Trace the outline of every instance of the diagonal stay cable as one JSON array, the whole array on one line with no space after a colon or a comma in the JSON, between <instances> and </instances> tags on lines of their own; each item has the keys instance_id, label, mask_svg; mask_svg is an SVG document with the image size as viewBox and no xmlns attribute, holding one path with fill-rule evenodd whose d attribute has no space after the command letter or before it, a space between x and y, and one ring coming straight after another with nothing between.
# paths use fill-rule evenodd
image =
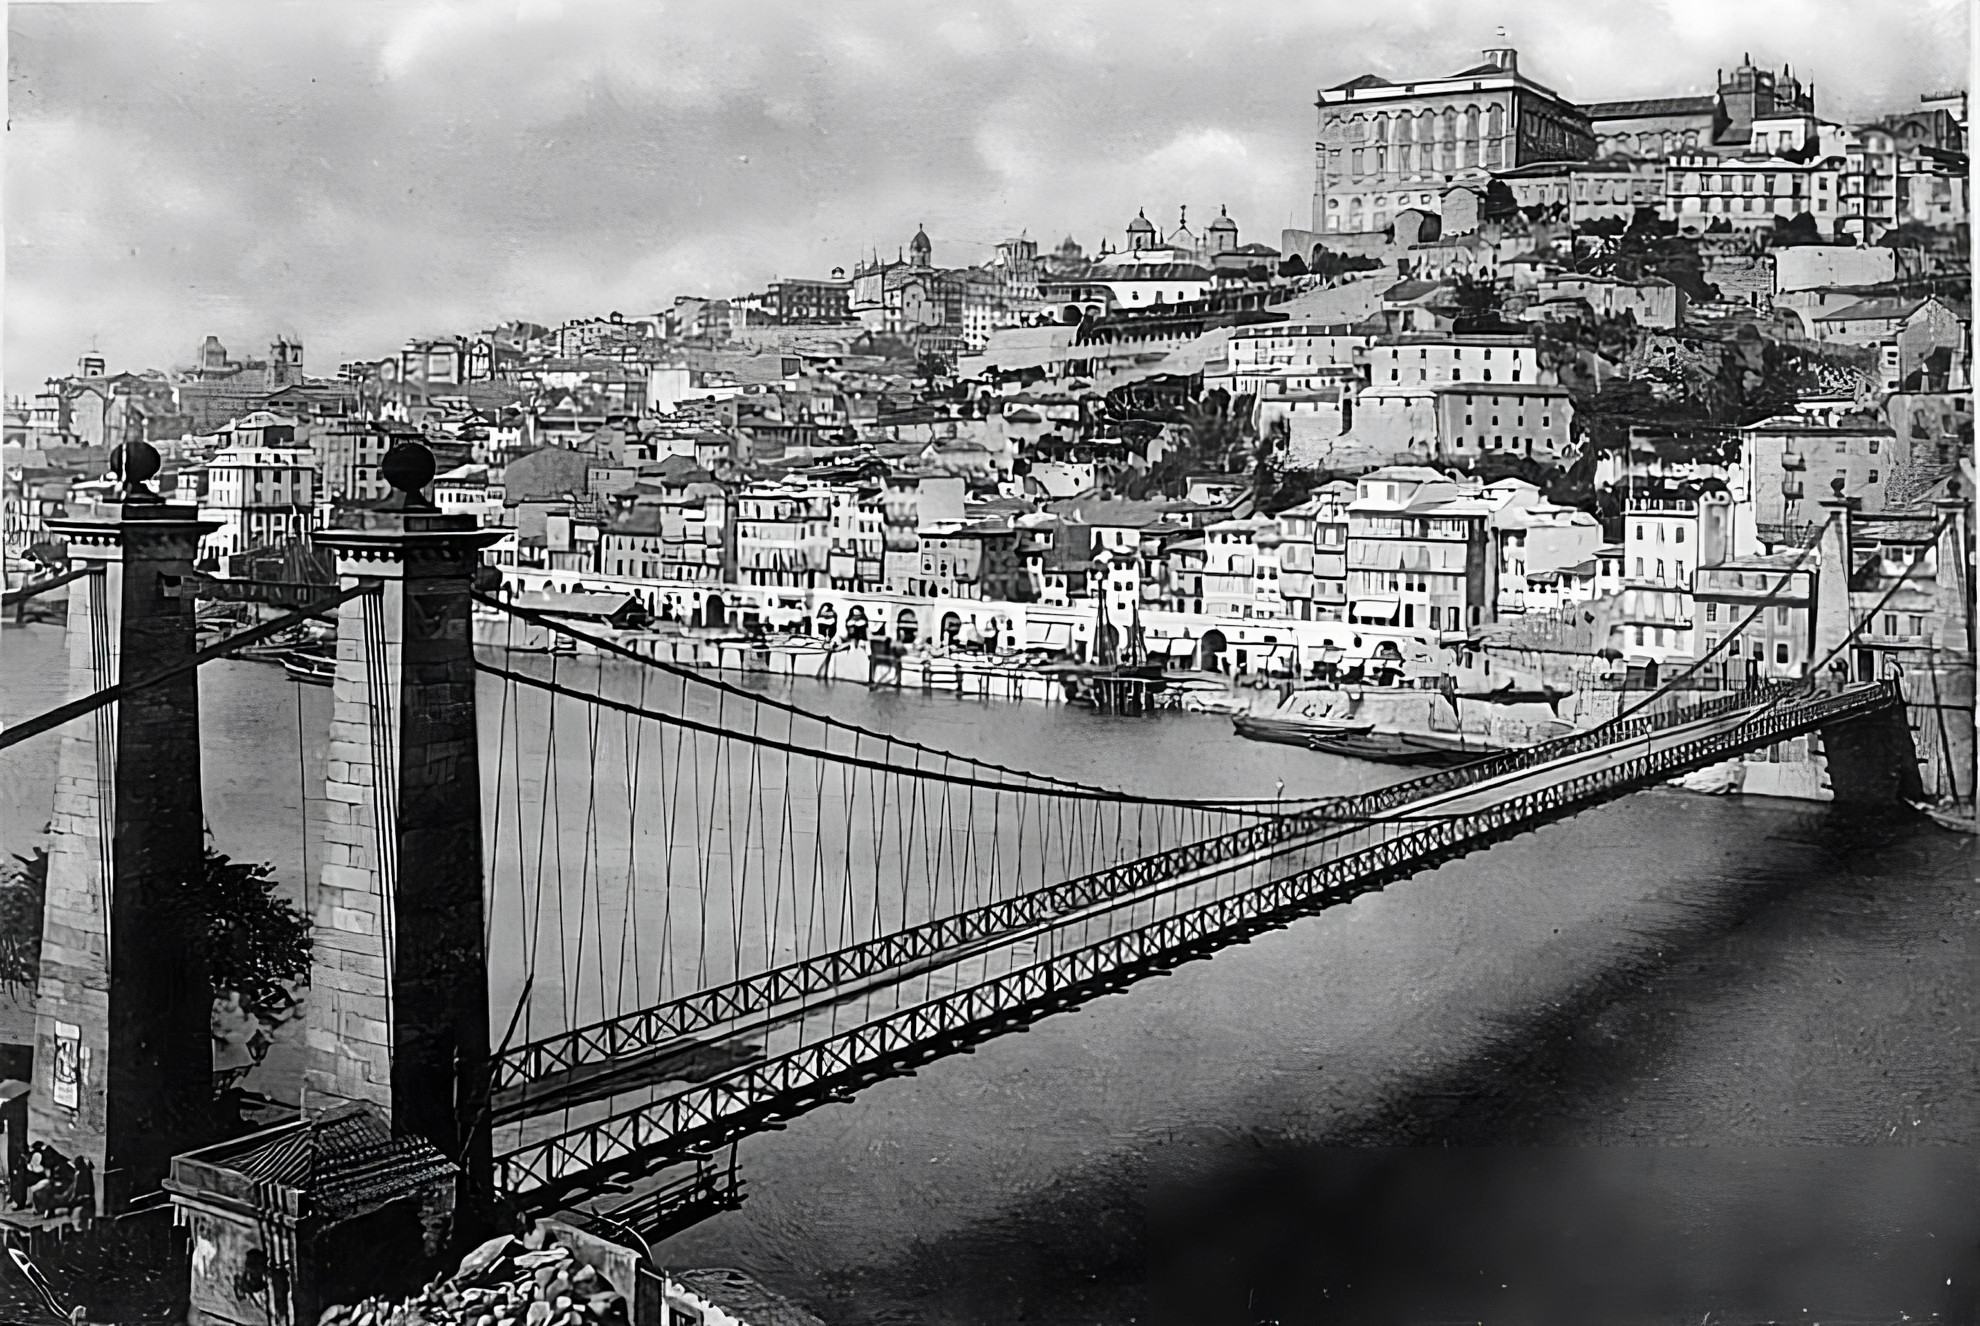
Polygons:
<instances>
[{"instance_id":1,"label":"diagonal stay cable","mask_svg":"<svg viewBox=\"0 0 1980 1326\"><path fill-rule=\"evenodd\" d=\"M148 688L173 679L243 647L271 637L303 621L318 616L362 594L377 591L380 582L367 581L315 601L254 628L234 634L169 667L133 680L120 682L17 723L0 732L0 749L6 748Z\"/></svg>"},{"instance_id":2,"label":"diagonal stay cable","mask_svg":"<svg viewBox=\"0 0 1980 1326\"><path fill-rule=\"evenodd\" d=\"M1268 819L1282 817L1285 803L1276 799L1219 801L1141 796L1116 791L1061 785L1025 787L1001 781L903 768L896 764L836 753L823 753L769 736L740 732L680 715L659 712L478 661L477 669L521 684L719 738L737 740L763 748L806 755L820 755L836 763L923 780L1033 794L1063 800L1223 808Z\"/></svg>"},{"instance_id":3,"label":"diagonal stay cable","mask_svg":"<svg viewBox=\"0 0 1980 1326\"><path fill-rule=\"evenodd\" d=\"M1207 871L1227 871L1350 838L1370 828L1443 824L1477 817L1477 810L1441 809L1426 813L1406 809L1349 820L1304 821L1291 818L1257 822L1237 831L1160 851L1150 856L884 934L878 933L831 952L704 989L637 1012L521 1047L498 1072L505 1084L545 1076L544 1063L568 1068L576 1059L615 1058L649 1051L658 1037L683 1035L707 1025L897 968L923 970L925 962L948 950L1008 933L1048 918L1147 890L1161 881ZM1660 733L1665 741L1716 741L1729 749L1750 748L1751 728L1773 715L1734 710L1701 717L1707 729L1687 738L1669 727ZM1803 697L1806 722L1819 722L1837 710L1876 702L1872 687L1858 694L1819 700ZM1476 797L1479 788L1446 788L1443 797Z\"/></svg>"},{"instance_id":4,"label":"diagonal stay cable","mask_svg":"<svg viewBox=\"0 0 1980 1326\"><path fill-rule=\"evenodd\" d=\"M478 602L613 654L764 706L776 708L852 734L896 742L901 747L948 758L964 759L981 768L1045 783L1111 795L1112 789L1015 768L972 757L959 756L825 715L817 714L791 703L769 697L693 668L646 655L602 636L587 633L551 616L477 592L472 597Z\"/></svg>"}]
</instances>

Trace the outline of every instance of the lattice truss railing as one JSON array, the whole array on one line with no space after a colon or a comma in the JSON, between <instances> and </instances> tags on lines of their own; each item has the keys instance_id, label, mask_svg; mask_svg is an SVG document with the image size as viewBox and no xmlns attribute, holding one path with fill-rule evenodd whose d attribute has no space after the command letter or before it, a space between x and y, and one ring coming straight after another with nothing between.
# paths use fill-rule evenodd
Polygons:
<instances>
[{"instance_id":1,"label":"lattice truss railing","mask_svg":"<svg viewBox=\"0 0 1980 1326\"><path fill-rule=\"evenodd\" d=\"M1325 905L1596 800L1895 701L1885 686L1824 695L1794 684L1644 713L1608 727L1357 796L1296 804L1220 803L1137 797L909 744L692 671L608 657L628 650L597 637L606 658L500 652L486 665L502 694L484 707L484 746L500 760L490 815L492 1008L507 1033L492 1062L497 1185L534 1203L564 1201L611 1176L690 1157L886 1070L890 1061L938 1050L1081 991L1218 944L1290 908ZM830 704L826 687L804 701Z\"/></svg>"}]
</instances>

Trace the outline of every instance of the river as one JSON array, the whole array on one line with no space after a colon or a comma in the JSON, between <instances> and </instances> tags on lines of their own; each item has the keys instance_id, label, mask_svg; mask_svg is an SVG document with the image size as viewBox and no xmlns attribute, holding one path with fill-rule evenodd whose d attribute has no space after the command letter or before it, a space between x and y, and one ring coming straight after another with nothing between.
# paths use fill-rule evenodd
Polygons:
<instances>
[{"instance_id":1,"label":"river","mask_svg":"<svg viewBox=\"0 0 1980 1326\"><path fill-rule=\"evenodd\" d=\"M1642 792L1360 899L818 1110L742 1147L750 1200L659 1248L669 1265L738 1265L835 1322L1665 1321L1974 1319L1980 1173L1980 916L1969 841L1908 818L1858 818L1825 806ZM1237 738L1213 716L1101 717L1083 711L779 682L777 693L903 737L1040 771L1165 795L1312 796L1371 786L1394 772ZM306 851L298 797L320 774L328 696L262 664L227 662L203 670L206 805L216 844L299 882ZM63 699L59 632L30 626L0 640L0 719L11 720ZM52 733L0 754L0 850L21 850L46 818L55 747ZM281 1096L295 1057L271 1057L263 1088Z\"/></svg>"}]
</instances>

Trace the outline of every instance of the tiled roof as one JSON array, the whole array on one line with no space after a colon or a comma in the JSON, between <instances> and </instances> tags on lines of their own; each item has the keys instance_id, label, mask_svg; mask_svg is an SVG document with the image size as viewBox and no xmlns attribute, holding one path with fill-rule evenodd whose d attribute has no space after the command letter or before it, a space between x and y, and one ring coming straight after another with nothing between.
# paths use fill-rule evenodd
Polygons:
<instances>
[{"instance_id":1,"label":"tiled roof","mask_svg":"<svg viewBox=\"0 0 1980 1326\"><path fill-rule=\"evenodd\" d=\"M1396 85L1388 80L1372 74L1365 74L1353 79L1325 90L1332 91L1344 91L1380 87L1391 87Z\"/></svg>"},{"instance_id":2,"label":"tiled roof","mask_svg":"<svg viewBox=\"0 0 1980 1326\"><path fill-rule=\"evenodd\" d=\"M1134 263L1130 264L1114 264L1092 267L1079 280L1113 282L1122 281L1209 281L1213 275L1209 270L1192 263Z\"/></svg>"},{"instance_id":3,"label":"tiled roof","mask_svg":"<svg viewBox=\"0 0 1980 1326\"><path fill-rule=\"evenodd\" d=\"M1927 301L1922 298L1878 297L1860 301L1816 318L1818 322L1834 322L1907 317Z\"/></svg>"},{"instance_id":4,"label":"tiled roof","mask_svg":"<svg viewBox=\"0 0 1980 1326\"><path fill-rule=\"evenodd\" d=\"M222 1166L256 1182L294 1189L308 1196L313 1210L329 1216L371 1209L454 1174L458 1168L423 1138L395 1137L382 1119L362 1107L351 1107L284 1129L270 1130L269 1140L226 1159Z\"/></svg>"},{"instance_id":5,"label":"tiled roof","mask_svg":"<svg viewBox=\"0 0 1980 1326\"><path fill-rule=\"evenodd\" d=\"M1625 100L1587 104L1581 108L1592 120L1637 118L1663 115L1716 114L1718 102L1713 95L1687 97Z\"/></svg>"}]
</instances>

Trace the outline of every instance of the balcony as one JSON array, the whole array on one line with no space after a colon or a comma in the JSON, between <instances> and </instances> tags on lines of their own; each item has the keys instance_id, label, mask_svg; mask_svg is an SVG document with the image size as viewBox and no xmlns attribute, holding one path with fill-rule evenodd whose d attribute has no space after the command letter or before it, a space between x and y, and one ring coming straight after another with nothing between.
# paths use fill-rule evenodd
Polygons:
<instances>
[{"instance_id":1,"label":"balcony","mask_svg":"<svg viewBox=\"0 0 1980 1326\"><path fill-rule=\"evenodd\" d=\"M1804 487L1799 478L1789 477L1782 480L1781 490L1785 499L1792 501L1801 500L1804 494Z\"/></svg>"},{"instance_id":2,"label":"balcony","mask_svg":"<svg viewBox=\"0 0 1980 1326\"><path fill-rule=\"evenodd\" d=\"M1797 453L1787 452L1781 456L1781 467L1787 471L1800 471L1806 469L1806 459Z\"/></svg>"}]
</instances>

